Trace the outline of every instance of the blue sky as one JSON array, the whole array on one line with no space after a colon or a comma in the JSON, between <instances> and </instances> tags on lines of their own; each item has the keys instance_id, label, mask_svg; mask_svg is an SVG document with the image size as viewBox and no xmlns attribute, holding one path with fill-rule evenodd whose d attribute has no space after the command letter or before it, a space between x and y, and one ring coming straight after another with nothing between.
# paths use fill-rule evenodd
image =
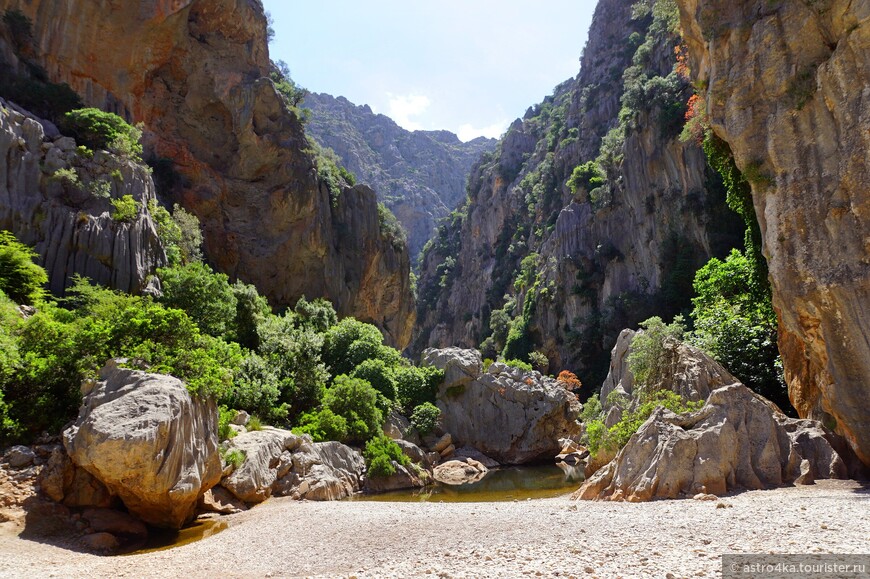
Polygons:
<instances>
[{"instance_id":1,"label":"blue sky","mask_svg":"<svg viewBox=\"0 0 870 579\"><path fill-rule=\"evenodd\" d=\"M577 74L581 52L585 43L596 0L549 0L542 2L507 0L326 0L306 1L264 0L265 9L272 14L276 36L270 47L272 60L286 60L295 81L309 90L343 96L357 104L369 104L375 112L388 115L406 129L448 129L466 140L481 135L498 137L514 119L522 116L528 107L543 100L557 84Z\"/></svg>"}]
</instances>

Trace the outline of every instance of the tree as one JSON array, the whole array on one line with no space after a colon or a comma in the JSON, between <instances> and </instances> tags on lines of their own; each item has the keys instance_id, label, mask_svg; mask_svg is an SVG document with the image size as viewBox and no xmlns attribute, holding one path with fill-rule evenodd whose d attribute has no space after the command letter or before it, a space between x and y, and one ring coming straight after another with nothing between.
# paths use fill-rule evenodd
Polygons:
<instances>
[{"instance_id":1,"label":"tree","mask_svg":"<svg viewBox=\"0 0 870 579\"><path fill-rule=\"evenodd\" d=\"M160 301L168 307L181 309L187 313L203 332L216 337L220 337L233 332L232 323L236 316L237 300L225 274L214 273L206 264L195 262L186 265L159 269L158 274L163 286L163 296Z\"/></svg>"},{"instance_id":2,"label":"tree","mask_svg":"<svg viewBox=\"0 0 870 579\"><path fill-rule=\"evenodd\" d=\"M379 407L378 401L379 393L369 383L360 379L341 375L336 377L332 386L326 390L323 401L323 408L343 418L347 424L347 437L341 441L350 444L362 444L379 434L383 421L383 415Z\"/></svg>"},{"instance_id":3,"label":"tree","mask_svg":"<svg viewBox=\"0 0 870 579\"><path fill-rule=\"evenodd\" d=\"M0 231L0 290L16 303L30 305L40 300L44 293L43 286L49 281L45 270L34 262L39 256L30 248L18 241L13 234L7 231Z\"/></svg>"}]
</instances>

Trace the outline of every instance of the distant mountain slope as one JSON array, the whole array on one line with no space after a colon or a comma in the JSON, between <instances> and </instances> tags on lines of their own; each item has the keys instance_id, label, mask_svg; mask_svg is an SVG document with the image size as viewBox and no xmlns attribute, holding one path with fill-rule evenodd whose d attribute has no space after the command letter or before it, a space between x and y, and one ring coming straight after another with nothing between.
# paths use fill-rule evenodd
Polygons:
<instances>
[{"instance_id":1,"label":"distant mountain slope","mask_svg":"<svg viewBox=\"0 0 870 579\"><path fill-rule=\"evenodd\" d=\"M345 166L356 175L357 180L374 188L380 201L390 208L408 232L409 251L413 259L432 236L436 222L465 200L467 178L474 163L485 153L495 150L496 140L481 137L466 143L461 142L456 135L447 131L406 131L385 115L375 114L368 105L356 106L345 98L314 93L307 96L302 106L313 111L305 131L324 146L332 148L342 160Z\"/></svg>"}]
</instances>

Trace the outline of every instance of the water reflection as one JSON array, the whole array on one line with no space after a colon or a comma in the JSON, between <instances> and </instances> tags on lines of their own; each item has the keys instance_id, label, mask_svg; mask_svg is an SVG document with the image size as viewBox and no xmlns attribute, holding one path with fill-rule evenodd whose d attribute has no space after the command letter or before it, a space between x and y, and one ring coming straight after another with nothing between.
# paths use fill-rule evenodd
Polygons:
<instances>
[{"instance_id":1,"label":"water reflection","mask_svg":"<svg viewBox=\"0 0 870 579\"><path fill-rule=\"evenodd\" d=\"M444 485L437 483L424 489L397 491L379 494L354 496L349 500L361 500L395 502L437 501L452 502L494 502L557 497L575 491L582 480L583 468L569 473L560 467L551 465L519 466L490 470L480 481L462 485Z\"/></svg>"},{"instance_id":2,"label":"water reflection","mask_svg":"<svg viewBox=\"0 0 870 579\"><path fill-rule=\"evenodd\" d=\"M555 464L563 471L567 481L575 483L581 483L585 480L584 467L584 463L581 462L576 464L569 464L565 462L559 462Z\"/></svg>"}]
</instances>

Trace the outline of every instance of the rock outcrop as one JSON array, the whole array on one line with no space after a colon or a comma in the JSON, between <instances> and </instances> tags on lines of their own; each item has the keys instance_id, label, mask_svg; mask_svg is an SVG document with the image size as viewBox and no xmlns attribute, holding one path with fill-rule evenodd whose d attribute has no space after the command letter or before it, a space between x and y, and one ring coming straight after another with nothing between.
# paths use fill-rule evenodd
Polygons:
<instances>
[{"instance_id":1,"label":"rock outcrop","mask_svg":"<svg viewBox=\"0 0 870 579\"><path fill-rule=\"evenodd\" d=\"M718 388L738 382L729 372L698 349L683 343L669 340L663 344L663 350L655 382L648 386L649 391L669 390L679 394L684 401L696 402L706 400L710 393ZM601 388L600 397L605 418L605 424L608 428L621 420L623 408L610 398L614 392L628 402L626 408L633 409L637 404L639 399L637 395L633 375L628 366L628 357L631 351L631 344L637 332L626 329L620 335L611 353L610 370Z\"/></svg>"},{"instance_id":2,"label":"rock outcrop","mask_svg":"<svg viewBox=\"0 0 870 579\"><path fill-rule=\"evenodd\" d=\"M64 445L72 461L79 467L85 469L122 500L129 511L145 522L156 526L179 528L194 516L197 503L203 493L220 480L221 468L217 447L217 412L214 403L191 397L183 383L172 377L124 369L110 362L102 371L100 380L86 393L77 421L63 433Z\"/></svg>"},{"instance_id":3,"label":"rock outcrop","mask_svg":"<svg viewBox=\"0 0 870 579\"><path fill-rule=\"evenodd\" d=\"M74 139L58 136L48 137L42 120L0 99L0 230L9 230L24 243L34 247L49 276L49 290L61 296L73 274L80 274L100 284L128 292L139 292L145 288L148 276L158 267L166 264L166 258L147 206L156 200L153 183L147 167L99 150L90 157L77 151ZM113 209L110 201L129 194L138 203L139 211L132 221L119 221L112 218Z\"/></svg>"},{"instance_id":4,"label":"rock outcrop","mask_svg":"<svg viewBox=\"0 0 870 579\"><path fill-rule=\"evenodd\" d=\"M845 436L865 464L870 465L870 411L866 402L870 389L870 341L866 335L870 317L870 193L870 138L866 88L870 83L870 4L845 0L818 2L767 2L760 0L678 0L691 68L699 86L704 86L713 131L731 145L737 166L749 177L780 324L780 347L791 400L801 416L820 420Z\"/></svg>"},{"instance_id":5,"label":"rock outcrop","mask_svg":"<svg viewBox=\"0 0 870 579\"><path fill-rule=\"evenodd\" d=\"M837 439L818 422L786 418L776 407L741 384L737 383L712 391L703 409L679 416L661 407L642 425L613 461L597 472L575 494L575 498L643 501L659 498L675 498L704 494L721 495L737 489L763 489L791 484L801 478L848 478L847 464L835 449L838 445Z\"/></svg>"},{"instance_id":6,"label":"rock outcrop","mask_svg":"<svg viewBox=\"0 0 870 579\"><path fill-rule=\"evenodd\" d=\"M407 250L381 230L374 194L366 188L332 187L321 179L300 119L289 110L271 81L265 15L261 3L236 0L149 2L134 9L122 4L99 4L84 0L40 1L1 0L0 10L16 8L32 20L33 59L46 70L51 81L68 83L88 105L116 112L130 121L144 123L146 148L155 158L171 159L177 185L169 195L202 220L206 258L220 271L253 284L277 307L294 304L300 296L330 298L341 315L351 315L384 328L391 344L402 348L409 340L414 317ZM106 39L124 39L106 50Z\"/></svg>"},{"instance_id":7,"label":"rock outcrop","mask_svg":"<svg viewBox=\"0 0 870 579\"><path fill-rule=\"evenodd\" d=\"M459 486L480 481L488 474L488 468L481 463L472 459L467 458L460 460L450 460L436 466L434 470L434 477L437 481L450 486Z\"/></svg>"},{"instance_id":8,"label":"rock outcrop","mask_svg":"<svg viewBox=\"0 0 870 579\"><path fill-rule=\"evenodd\" d=\"M385 204L396 216L408 234L408 243L412 260L416 258L423 246L433 235L437 221L446 216L465 199L467 179L473 165L483 154L494 151L496 140L481 137L463 144L454 133L443 131L406 131L386 116L374 113L368 105L357 106L342 97L313 93L307 96L302 106L312 113L305 130L320 143L334 150L347 168L355 175L358 181L370 185Z\"/></svg>"},{"instance_id":9,"label":"rock outcrop","mask_svg":"<svg viewBox=\"0 0 870 579\"><path fill-rule=\"evenodd\" d=\"M575 395L567 390L555 380L534 372L528 372L499 363L493 363L485 373L480 355L477 351L452 349L428 350L423 355L423 362L445 371L445 380L439 387L436 398L438 407L442 410L441 423L444 430L452 435L454 445L469 445L503 464L519 464L543 458L550 459L560 451L560 439L579 435L580 427L577 418L581 407Z\"/></svg>"},{"instance_id":10,"label":"rock outcrop","mask_svg":"<svg viewBox=\"0 0 870 579\"><path fill-rule=\"evenodd\" d=\"M337 500L354 494L362 488L365 463L360 453L338 442L313 443L307 436L298 436L288 431L272 428L266 428L260 431L253 431L240 434L229 441L226 450L243 452L244 458L243 463L221 479L221 486L241 501L251 504L259 503L272 496L289 496L297 499L320 500Z\"/></svg>"},{"instance_id":11,"label":"rock outcrop","mask_svg":"<svg viewBox=\"0 0 870 579\"><path fill-rule=\"evenodd\" d=\"M491 336L481 347L489 358L502 351L507 334L503 317L512 318L528 346L547 355L551 374L567 368L583 376L583 382L599 382L605 376L608 353L620 330L656 314L666 318L689 306L692 273L712 256L722 257L743 242L741 222L725 205L725 196L699 145L678 139L690 90L689 81L676 70L674 49L680 38L662 30L668 26L648 17L632 18L633 0L603 0L598 3L578 76L556 87L554 94L511 125L492 156L483 160L469 178L469 201L439 233L422 262L419 281L418 326L415 349L452 346L475 347ZM605 178L579 184L574 192L567 184L575 168L596 160Z\"/></svg>"}]
</instances>

